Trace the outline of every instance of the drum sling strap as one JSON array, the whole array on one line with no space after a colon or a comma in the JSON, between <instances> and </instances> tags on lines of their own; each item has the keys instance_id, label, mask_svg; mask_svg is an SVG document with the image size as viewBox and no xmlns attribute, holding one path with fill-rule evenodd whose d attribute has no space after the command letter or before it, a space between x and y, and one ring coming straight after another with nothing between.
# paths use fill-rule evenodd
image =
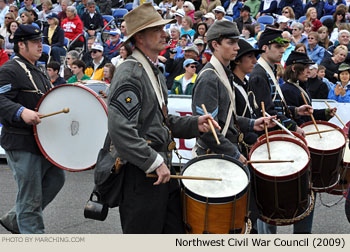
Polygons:
<instances>
[{"instance_id":1,"label":"drum sling strap","mask_svg":"<svg viewBox=\"0 0 350 252\"><path fill-rule=\"evenodd\" d=\"M23 92L36 93L42 96L44 93L40 90L38 89L37 85L36 85L31 73L28 69L25 63L24 63L19 60L20 58L17 56L16 56L12 59L14 59L16 63L18 63L20 67L24 70L27 76L32 83L35 90L19 90ZM50 81L51 89L53 86L51 82Z\"/></svg>"},{"instance_id":2,"label":"drum sling strap","mask_svg":"<svg viewBox=\"0 0 350 252\"><path fill-rule=\"evenodd\" d=\"M168 116L167 108L165 104L165 100L161 85L161 82L159 78L159 75L156 76L150 65L150 63L142 53L137 49L136 48L131 56L135 58L137 60L129 59L126 60L122 63L129 61L131 61L136 62L141 64L145 70L146 73L151 82L157 98L160 109L164 118L164 121L168 128L172 140L169 144L167 148L167 150L158 150L159 152L163 152L175 150L175 153L177 153L176 148L176 144L173 138L172 133L170 130Z\"/></svg>"},{"instance_id":3,"label":"drum sling strap","mask_svg":"<svg viewBox=\"0 0 350 252\"><path fill-rule=\"evenodd\" d=\"M281 99L282 102L286 109L287 112L288 110L290 114L293 115L290 110L287 104L283 95L283 93L275 76L269 64L268 64L261 56L257 62L259 65L263 67L263 68L267 73L273 82L274 85L278 94L280 95ZM276 93L272 100L273 101L275 101L276 97L277 94Z\"/></svg>"}]
</instances>

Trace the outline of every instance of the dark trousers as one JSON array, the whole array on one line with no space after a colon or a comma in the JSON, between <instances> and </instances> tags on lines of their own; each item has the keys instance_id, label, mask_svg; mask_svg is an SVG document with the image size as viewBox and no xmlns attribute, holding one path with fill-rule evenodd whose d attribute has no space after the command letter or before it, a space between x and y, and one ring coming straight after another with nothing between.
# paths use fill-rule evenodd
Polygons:
<instances>
[{"instance_id":1,"label":"dark trousers","mask_svg":"<svg viewBox=\"0 0 350 252\"><path fill-rule=\"evenodd\" d=\"M123 233L130 234L146 234L177 233L184 233L181 205L181 194L179 185L177 180L171 179L169 183L158 185L152 185L157 180L153 178L147 178L144 172L140 169L132 165L128 164L125 170L125 175L123 187L123 198L119 207L121 222Z\"/></svg>"}]
</instances>

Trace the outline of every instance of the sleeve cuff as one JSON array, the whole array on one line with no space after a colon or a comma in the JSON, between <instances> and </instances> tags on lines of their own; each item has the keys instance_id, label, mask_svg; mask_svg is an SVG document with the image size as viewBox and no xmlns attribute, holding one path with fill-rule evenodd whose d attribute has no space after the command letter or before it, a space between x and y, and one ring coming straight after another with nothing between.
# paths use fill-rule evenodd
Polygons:
<instances>
[{"instance_id":1,"label":"sleeve cuff","mask_svg":"<svg viewBox=\"0 0 350 252\"><path fill-rule=\"evenodd\" d=\"M235 154L234 152L233 158L237 159L238 160L239 160L241 153L240 152L236 152Z\"/></svg>"},{"instance_id":2,"label":"sleeve cuff","mask_svg":"<svg viewBox=\"0 0 350 252\"><path fill-rule=\"evenodd\" d=\"M148 170L146 170L146 173L150 173L157 169L164 161L163 157L159 154L157 154L155 161L154 161Z\"/></svg>"},{"instance_id":3,"label":"sleeve cuff","mask_svg":"<svg viewBox=\"0 0 350 252\"><path fill-rule=\"evenodd\" d=\"M251 121L250 119L249 126L248 130L251 132L255 131L254 130L254 127L255 121L253 118Z\"/></svg>"},{"instance_id":4,"label":"sleeve cuff","mask_svg":"<svg viewBox=\"0 0 350 252\"><path fill-rule=\"evenodd\" d=\"M19 122L21 119L21 113L23 112L24 108L22 105L17 111L14 117L14 121L15 121Z\"/></svg>"}]
</instances>

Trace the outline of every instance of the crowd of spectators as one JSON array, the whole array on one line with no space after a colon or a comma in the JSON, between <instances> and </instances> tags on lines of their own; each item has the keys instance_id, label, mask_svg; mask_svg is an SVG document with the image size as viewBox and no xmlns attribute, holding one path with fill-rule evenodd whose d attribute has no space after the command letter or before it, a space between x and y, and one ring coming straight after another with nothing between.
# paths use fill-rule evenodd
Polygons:
<instances>
[{"instance_id":1,"label":"crowd of spectators","mask_svg":"<svg viewBox=\"0 0 350 252\"><path fill-rule=\"evenodd\" d=\"M285 47L285 51L281 62L276 62L280 78L279 83L283 85L283 73L285 62L291 52L295 50L306 54L316 63L310 67L308 85L312 98L331 99L343 102L349 100L350 86L344 77L350 68L350 16L349 9L350 1L340 0L249 0L245 1L233 0L165 0L160 2L152 0L136 0L129 2L109 0L103 1L89 0L0 0L0 65L15 56L12 40L14 33L20 24L33 25L42 30L43 56L39 61L46 66L46 70L54 85L88 79L102 80L110 84L115 69L131 54L133 45L123 43L127 38L127 31L122 17L111 16L115 8L124 8L129 5L128 11L146 2L152 2L155 8L164 19L175 18L176 23L164 27L167 37L167 48L160 54L158 64L166 78L169 93L190 95L198 72L210 61L212 51L207 47L206 32L215 21L224 19L230 22L235 22L241 34L241 38L256 48L261 32L267 27L283 30L282 37L290 42ZM270 16L272 21L263 21L264 17ZM113 23L108 18L112 17Z\"/></svg>"}]
</instances>

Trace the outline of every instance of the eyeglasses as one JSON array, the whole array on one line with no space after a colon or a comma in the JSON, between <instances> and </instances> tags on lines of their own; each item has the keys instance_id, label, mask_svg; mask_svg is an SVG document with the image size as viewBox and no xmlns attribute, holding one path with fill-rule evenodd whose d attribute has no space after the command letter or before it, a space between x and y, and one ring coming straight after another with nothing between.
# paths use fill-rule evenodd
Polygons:
<instances>
[{"instance_id":1,"label":"eyeglasses","mask_svg":"<svg viewBox=\"0 0 350 252\"><path fill-rule=\"evenodd\" d=\"M193 69L193 68L197 68L196 67L195 65L190 65L192 66L187 66Z\"/></svg>"},{"instance_id":2,"label":"eyeglasses","mask_svg":"<svg viewBox=\"0 0 350 252\"><path fill-rule=\"evenodd\" d=\"M12 19L12 17L5 17L5 19Z\"/></svg>"},{"instance_id":3,"label":"eyeglasses","mask_svg":"<svg viewBox=\"0 0 350 252\"><path fill-rule=\"evenodd\" d=\"M68 58L68 57L65 59L70 60L73 58Z\"/></svg>"},{"instance_id":4,"label":"eyeglasses","mask_svg":"<svg viewBox=\"0 0 350 252\"><path fill-rule=\"evenodd\" d=\"M95 53L100 52L99 50L91 50L91 53Z\"/></svg>"},{"instance_id":5,"label":"eyeglasses","mask_svg":"<svg viewBox=\"0 0 350 252\"><path fill-rule=\"evenodd\" d=\"M310 37L307 38L310 40L314 40L316 38Z\"/></svg>"},{"instance_id":6,"label":"eyeglasses","mask_svg":"<svg viewBox=\"0 0 350 252\"><path fill-rule=\"evenodd\" d=\"M288 11L284 11L283 14L288 14L289 12Z\"/></svg>"},{"instance_id":7,"label":"eyeglasses","mask_svg":"<svg viewBox=\"0 0 350 252\"><path fill-rule=\"evenodd\" d=\"M292 31L299 31L299 29L292 29Z\"/></svg>"},{"instance_id":8,"label":"eyeglasses","mask_svg":"<svg viewBox=\"0 0 350 252\"><path fill-rule=\"evenodd\" d=\"M188 6L183 6L183 8L188 8Z\"/></svg>"},{"instance_id":9,"label":"eyeglasses","mask_svg":"<svg viewBox=\"0 0 350 252\"><path fill-rule=\"evenodd\" d=\"M14 12L14 10L9 10L9 12Z\"/></svg>"}]
</instances>

